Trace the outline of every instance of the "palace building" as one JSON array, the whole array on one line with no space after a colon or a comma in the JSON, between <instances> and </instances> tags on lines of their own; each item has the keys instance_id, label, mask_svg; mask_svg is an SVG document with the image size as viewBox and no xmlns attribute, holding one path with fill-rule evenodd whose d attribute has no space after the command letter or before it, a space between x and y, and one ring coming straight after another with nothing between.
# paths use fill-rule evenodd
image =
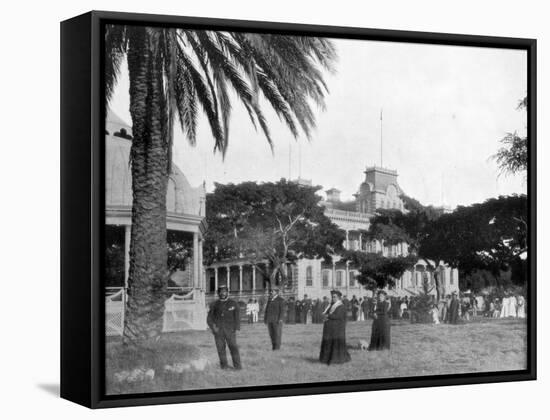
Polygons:
<instances>
[{"instance_id":1,"label":"palace building","mask_svg":"<svg viewBox=\"0 0 550 420\"><path fill-rule=\"evenodd\" d=\"M179 253L185 253L184 266L172 274L166 298L163 328L166 332L190 329L206 329L206 305L215 298L218 286L227 285L232 297L242 302L264 295L270 287L269 278L263 274L269 270L261 270L250 264L245 257L228 261L218 261L207 267L203 267L203 238L206 230L205 213L206 194L204 185L192 187L181 170L174 163L169 179L167 195L167 230L168 242L177 244ZM105 267L104 271L106 323L106 335L120 335L123 331L125 306L127 298L132 205L130 154L132 135L131 127L109 110L106 121L105 150ZM328 189L322 204L328 217L346 233L344 246L348 249L380 253L385 256L407 255L408 249L405 243L387 247L376 241L367 241L362 237L377 209L388 208L405 211L396 171L375 166L366 168L364 180L359 186L353 200L342 202L339 189ZM311 298L327 297L331 289L338 288L347 296L366 296L371 293L356 281L358 270L335 255L331 264L319 259L302 259L288 268L291 287L283 290L283 295L301 298L306 294ZM396 281L395 287L389 290L390 295L414 295L420 291L425 280L434 285L433 274L426 261L420 260ZM437 266L446 294L458 291L458 271L440 262ZM312 185L311 181L298 179L298 183Z\"/></svg>"},{"instance_id":2,"label":"palace building","mask_svg":"<svg viewBox=\"0 0 550 420\"><path fill-rule=\"evenodd\" d=\"M381 254L390 257L408 255L408 247L406 243L384 247L379 241L365 241L361 232L368 230L377 208L405 210L401 196L403 192L397 181L397 171L379 167L366 167L364 181L360 184L353 200L343 202L340 198L340 190L333 188L326 190L326 199L321 202L325 209L325 215L345 232L346 236L344 247L348 249ZM370 296L370 292L355 280L359 270L349 264L344 262L336 255L330 264L321 259L301 259L296 264L288 267L293 290L285 290L285 295L293 295L300 299L306 294L311 298L321 298L329 295L330 290L334 288L341 290L347 296ZM244 258L239 260L219 261L206 268L207 300L213 298L214 292L220 284L228 285L231 294L237 296L242 300L264 294L269 285L268 279ZM441 262L436 264L419 259L416 264L404 273L396 282L395 287L388 290L389 294L397 296L414 295L423 290L423 284L426 279L432 287L430 293L435 294L435 283L432 270L428 268L436 265L446 295L458 290L458 271ZM310 180L298 179L296 182L306 185L312 185Z\"/></svg>"}]
</instances>

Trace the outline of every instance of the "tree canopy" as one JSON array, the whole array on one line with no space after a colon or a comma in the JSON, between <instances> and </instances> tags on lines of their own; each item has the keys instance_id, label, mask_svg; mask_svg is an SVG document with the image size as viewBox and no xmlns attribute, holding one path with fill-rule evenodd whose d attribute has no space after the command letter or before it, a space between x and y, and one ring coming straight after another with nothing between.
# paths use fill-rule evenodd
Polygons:
<instances>
[{"instance_id":1,"label":"tree canopy","mask_svg":"<svg viewBox=\"0 0 550 420\"><path fill-rule=\"evenodd\" d=\"M358 282L371 290L388 286L392 287L395 286L395 280L400 278L407 269L411 267L416 263L417 259L414 255L391 257L385 257L380 253L367 253L359 251L349 251L344 253L344 259L359 269L359 275L355 276Z\"/></svg>"},{"instance_id":2,"label":"tree canopy","mask_svg":"<svg viewBox=\"0 0 550 420\"><path fill-rule=\"evenodd\" d=\"M528 156L528 140L527 136L522 137L515 131L512 133L507 133L501 140L502 146L493 157L496 161L502 173L512 174L527 170ZM517 109L527 109L527 97L524 97L519 103Z\"/></svg>"},{"instance_id":3,"label":"tree canopy","mask_svg":"<svg viewBox=\"0 0 550 420\"><path fill-rule=\"evenodd\" d=\"M431 224L419 249L419 254L436 256L453 267L459 267L462 272L469 273L476 269L486 269L498 275L502 270L506 271L520 259L525 258L528 248L527 239L527 195L512 195L489 199L484 202L468 206L460 206L453 213L443 215Z\"/></svg>"},{"instance_id":4,"label":"tree canopy","mask_svg":"<svg viewBox=\"0 0 550 420\"><path fill-rule=\"evenodd\" d=\"M323 258L330 261L332 254L342 251L345 234L324 215L324 208L318 204L322 198L315 193L322 188L305 186L283 179L277 182L258 183L254 182L246 182L239 184L216 184L215 191L207 196L206 205L206 214L208 230L205 240L205 258L208 264L213 261L246 257L252 264L258 265L268 261L269 275L272 282L278 275L284 282L287 278L286 266L301 258Z\"/></svg>"}]
</instances>

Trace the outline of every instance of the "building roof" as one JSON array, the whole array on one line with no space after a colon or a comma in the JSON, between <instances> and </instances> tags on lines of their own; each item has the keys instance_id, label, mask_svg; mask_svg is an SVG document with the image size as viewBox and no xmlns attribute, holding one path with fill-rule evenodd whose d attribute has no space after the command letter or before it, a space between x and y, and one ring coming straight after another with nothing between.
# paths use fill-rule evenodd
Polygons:
<instances>
[{"instance_id":1,"label":"building roof","mask_svg":"<svg viewBox=\"0 0 550 420\"><path fill-rule=\"evenodd\" d=\"M107 114L105 141L105 197L107 209L111 208L122 209L131 209L132 203L131 170L130 162L131 134L131 127L113 112L109 110ZM169 179L167 195L167 212L183 215L205 216L205 190L203 185L193 188L181 170L174 163ZM125 130L126 136L121 136L121 130Z\"/></svg>"}]
</instances>

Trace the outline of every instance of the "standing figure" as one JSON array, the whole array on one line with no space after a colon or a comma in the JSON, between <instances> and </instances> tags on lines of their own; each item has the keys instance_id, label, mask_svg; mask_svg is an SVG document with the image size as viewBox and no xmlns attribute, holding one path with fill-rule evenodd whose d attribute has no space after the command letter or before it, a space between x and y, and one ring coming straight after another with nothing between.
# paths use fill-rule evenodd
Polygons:
<instances>
[{"instance_id":1,"label":"standing figure","mask_svg":"<svg viewBox=\"0 0 550 420\"><path fill-rule=\"evenodd\" d=\"M246 305L246 311L247 319L249 324L253 323L253 314L254 306L252 298L251 300L250 298L248 302Z\"/></svg>"},{"instance_id":2,"label":"standing figure","mask_svg":"<svg viewBox=\"0 0 550 420\"><path fill-rule=\"evenodd\" d=\"M286 323L289 324L295 324L296 322L296 305L294 297L290 297L288 301Z\"/></svg>"},{"instance_id":3,"label":"standing figure","mask_svg":"<svg viewBox=\"0 0 550 420\"><path fill-rule=\"evenodd\" d=\"M441 301L442 303L440 317L441 315L441 322L445 322L444 323L448 321L448 312L450 300L450 295L446 295Z\"/></svg>"},{"instance_id":4,"label":"standing figure","mask_svg":"<svg viewBox=\"0 0 550 420\"><path fill-rule=\"evenodd\" d=\"M432 308L431 308L430 312L432 319L432 323L436 324L436 325L440 324L439 315L439 310L437 305L436 304L432 304Z\"/></svg>"},{"instance_id":5,"label":"standing figure","mask_svg":"<svg viewBox=\"0 0 550 420\"><path fill-rule=\"evenodd\" d=\"M322 322L323 321L322 316L323 312L321 309L321 303L319 299L318 298L314 300L312 312L313 314L313 323L317 324Z\"/></svg>"},{"instance_id":6,"label":"standing figure","mask_svg":"<svg viewBox=\"0 0 550 420\"><path fill-rule=\"evenodd\" d=\"M404 318L408 317L407 311L408 309L407 302L404 298L401 302L400 307L400 318Z\"/></svg>"},{"instance_id":7,"label":"standing figure","mask_svg":"<svg viewBox=\"0 0 550 420\"><path fill-rule=\"evenodd\" d=\"M508 292L505 292L501 302L501 310L500 317L503 318L507 318L509 315L509 299Z\"/></svg>"},{"instance_id":8,"label":"standing figure","mask_svg":"<svg viewBox=\"0 0 550 420\"><path fill-rule=\"evenodd\" d=\"M301 323L306 324L308 323L308 318L309 316L309 321L311 324L311 308L312 304L311 299L309 299L307 294L305 294L302 302L301 311Z\"/></svg>"},{"instance_id":9,"label":"standing figure","mask_svg":"<svg viewBox=\"0 0 550 420\"><path fill-rule=\"evenodd\" d=\"M451 324L456 324L458 323L459 313L460 302L459 301L456 292L453 292L450 303L449 302L448 315L448 322Z\"/></svg>"},{"instance_id":10,"label":"standing figure","mask_svg":"<svg viewBox=\"0 0 550 420\"><path fill-rule=\"evenodd\" d=\"M351 303L349 299L348 299L346 295L344 295L342 301L346 311L346 319L350 319L351 315Z\"/></svg>"},{"instance_id":11,"label":"standing figure","mask_svg":"<svg viewBox=\"0 0 550 420\"><path fill-rule=\"evenodd\" d=\"M359 303L355 295L353 295L351 301L351 307L352 319L353 321L357 321L358 320L359 304Z\"/></svg>"},{"instance_id":12,"label":"standing figure","mask_svg":"<svg viewBox=\"0 0 550 420\"><path fill-rule=\"evenodd\" d=\"M320 309L321 313L321 322L324 322L324 314L327 309L330 305L331 304L327 296L323 296L323 297Z\"/></svg>"},{"instance_id":13,"label":"standing figure","mask_svg":"<svg viewBox=\"0 0 550 420\"><path fill-rule=\"evenodd\" d=\"M269 298L266 305L264 317L264 322L267 326L271 341L273 350L279 350L281 345L283 323L285 306L284 299L279 296L279 287L273 287L269 292Z\"/></svg>"},{"instance_id":14,"label":"standing figure","mask_svg":"<svg viewBox=\"0 0 550 420\"><path fill-rule=\"evenodd\" d=\"M301 323L301 316L303 303L298 298L295 303L295 319L296 323Z\"/></svg>"},{"instance_id":15,"label":"standing figure","mask_svg":"<svg viewBox=\"0 0 550 420\"><path fill-rule=\"evenodd\" d=\"M253 305L253 323L257 323L258 321L259 310L260 310L258 301L255 299L254 298Z\"/></svg>"},{"instance_id":16,"label":"standing figure","mask_svg":"<svg viewBox=\"0 0 550 420\"><path fill-rule=\"evenodd\" d=\"M517 300L517 318L521 318L522 319L526 317L525 304L525 300L523 296L522 295L518 295Z\"/></svg>"},{"instance_id":17,"label":"standing figure","mask_svg":"<svg viewBox=\"0 0 550 420\"><path fill-rule=\"evenodd\" d=\"M228 298L228 290L226 286L222 286L218 288L218 295L219 299L211 305L207 318L207 323L214 335L216 347L218 353L221 369L228 369L228 364L226 352L226 344L229 348L234 368L240 371L241 365L240 356L236 338L236 333L240 328L240 313L238 304L234 301Z\"/></svg>"},{"instance_id":18,"label":"standing figure","mask_svg":"<svg viewBox=\"0 0 550 420\"><path fill-rule=\"evenodd\" d=\"M363 298L359 298L358 303L358 308L359 306L358 313L358 321L364 321L365 319L363 308L364 302Z\"/></svg>"},{"instance_id":19,"label":"standing figure","mask_svg":"<svg viewBox=\"0 0 550 420\"><path fill-rule=\"evenodd\" d=\"M511 294L509 297L509 303L508 316L511 317L516 318L517 316L517 300L514 294Z\"/></svg>"},{"instance_id":20,"label":"standing figure","mask_svg":"<svg viewBox=\"0 0 550 420\"><path fill-rule=\"evenodd\" d=\"M370 308L370 298L367 298L366 295L363 299L361 306L361 308L363 315L364 320L368 320L369 316Z\"/></svg>"},{"instance_id":21,"label":"standing figure","mask_svg":"<svg viewBox=\"0 0 550 420\"><path fill-rule=\"evenodd\" d=\"M323 332L319 359L321 363L329 364L339 364L347 362L351 360L349 353L346 346L346 336L345 332L346 326L346 311L341 299L342 293L336 290L332 290L331 295L332 304L323 313L324 319Z\"/></svg>"},{"instance_id":22,"label":"standing figure","mask_svg":"<svg viewBox=\"0 0 550 420\"><path fill-rule=\"evenodd\" d=\"M391 333L390 329L391 327L389 313L391 307L390 303L386 298L387 296L385 291L380 290L377 296L377 300L374 305L373 315L374 319L372 326L371 339L368 351L390 349L391 341Z\"/></svg>"}]
</instances>

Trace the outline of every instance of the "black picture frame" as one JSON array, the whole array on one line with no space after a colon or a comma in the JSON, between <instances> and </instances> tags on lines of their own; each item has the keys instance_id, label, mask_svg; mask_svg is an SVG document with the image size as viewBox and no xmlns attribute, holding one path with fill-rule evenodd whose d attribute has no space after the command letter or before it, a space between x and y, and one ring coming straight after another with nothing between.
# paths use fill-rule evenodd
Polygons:
<instances>
[{"instance_id":1,"label":"black picture frame","mask_svg":"<svg viewBox=\"0 0 550 420\"><path fill-rule=\"evenodd\" d=\"M531 380L536 380L536 40L512 38L296 24L93 11L61 23L61 344L61 397L91 408L96 408L316 394ZM527 369L518 371L411 377L354 381L185 391L127 395L106 396L104 390L104 299L101 291L102 231L104 224L104 123L105 119L103 79L103 27L108 23L161 26L185 26L198 29L246 31L323 36L338 38L513 49L527 51L528 98L527 115L528 121L529 155L527 179L529 204L529 251L528 317L527 338L528 342Z\"/></svg>"}]
</instances>

